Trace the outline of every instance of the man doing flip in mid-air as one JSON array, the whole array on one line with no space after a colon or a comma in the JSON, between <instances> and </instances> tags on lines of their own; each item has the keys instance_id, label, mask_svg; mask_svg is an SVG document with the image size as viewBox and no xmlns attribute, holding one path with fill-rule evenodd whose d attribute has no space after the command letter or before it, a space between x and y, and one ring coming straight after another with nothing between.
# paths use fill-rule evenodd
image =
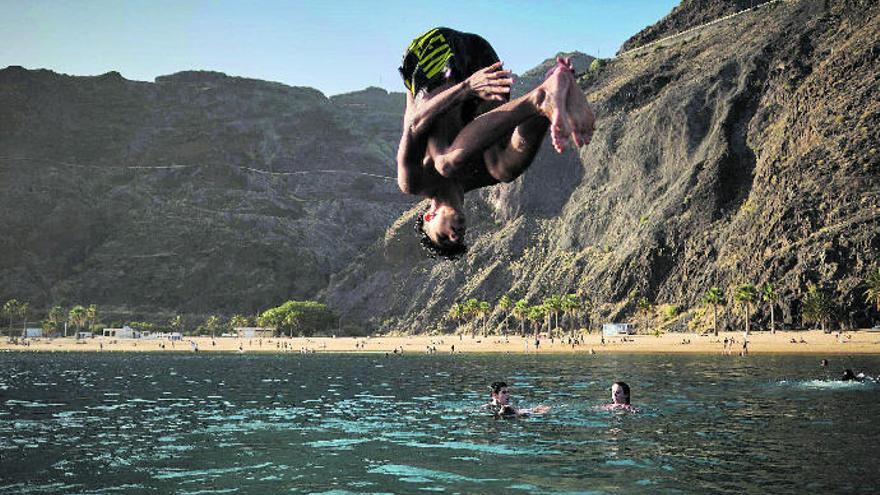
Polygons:
<instances>
[{"instance_id":1,"label":"man doing flip in mid-air","mask_svg":"<svg viewBox=\"0 0 880 495\"><path fill-rule=\"evenodd\" d=\"M562 154L571 139L578 148L589 143L594 129L594 116L576 82L570 60L559 58L542 83L521 97L511 100L510 93L513 80L489 43L478 35L437 27L414 39L404 54L400 72L408 89L403 131L397 155L398 184L402 192L432 199L429 207L416 221L424 237L421 243L434 254L452 259L467 251L464 243L465 221L463 211L464 193L475 189L514 180L531 164L549 127L554 148Z\"/></svg>"}]
</instances>

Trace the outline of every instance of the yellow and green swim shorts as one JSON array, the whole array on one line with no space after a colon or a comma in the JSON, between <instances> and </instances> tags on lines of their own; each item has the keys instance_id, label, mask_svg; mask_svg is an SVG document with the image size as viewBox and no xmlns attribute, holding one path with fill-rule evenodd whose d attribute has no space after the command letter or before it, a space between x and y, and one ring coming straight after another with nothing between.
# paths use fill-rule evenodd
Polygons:
<instances>
[{"instance_id":1,"label":"yellow and green swim shorts","mask_svg":"<svg viewBox=\"0 0 880 495\"><path fill-rule=\"evenodd\" d=\"M399 71L408 90L414 95L424 91L429 92L451 79L457 82L462 81L478 70L493 64L499 60L497 54L488 42L476 34L466 33L443 27L437 27L426 32L415 38L405 51Z\"/></svg>"}]
</instances>

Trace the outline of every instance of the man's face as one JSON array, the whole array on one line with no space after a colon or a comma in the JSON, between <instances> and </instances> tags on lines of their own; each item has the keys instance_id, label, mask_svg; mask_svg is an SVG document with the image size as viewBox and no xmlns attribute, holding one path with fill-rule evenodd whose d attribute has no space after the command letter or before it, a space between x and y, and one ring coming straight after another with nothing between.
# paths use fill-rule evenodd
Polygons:
<instances>
[{"instance_id":1,"label":"man's face","mask_svg":"<svg viewBox=\"0 0 880 495\"><path fill-rule=\"evenodd\" d=\"M622 387L617 384L613 384L611 390L611 396L613 404L626 404L628 399Z\"/></svg>"},{"instance_id":2,"label":"man's face","mask_svg":"<svg viewBox=\"0 0 880 495\"><path fill-rule=\"evenodd\" d=\"M497 393L493 392L492 394L492 398L497 404L504 405L508 405L509 403L510 395L507 387L502 387Z\"/></svg>"},{"instance_id":3,"label":"man's face","mask_svg":"<svg viewBox=\"0 0 880 495\"><path fill-rule=\"evenodd\" d=\"M463 243L465 232L465 222L464 215L451 207L443 206L432 212L425 213L424 230L433 243L442 247L458 245Z\"/></svg>"}]
</instances>

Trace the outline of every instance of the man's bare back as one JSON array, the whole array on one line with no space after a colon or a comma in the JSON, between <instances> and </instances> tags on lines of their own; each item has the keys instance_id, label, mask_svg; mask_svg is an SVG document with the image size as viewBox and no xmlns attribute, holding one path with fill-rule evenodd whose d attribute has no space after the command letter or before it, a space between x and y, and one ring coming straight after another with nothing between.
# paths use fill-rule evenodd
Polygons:
<instances>
[{"instance_id":1,"label":"man's bare back","mask_svg":"<svg viewBox=\"0 0 880 495\"><path fill-rule=\"evenodd\" d=\"M514 180L531 164L549 127L554 148L561 154L570 140L577 146L587 145L592 137L594 117L574 79L570 61L560 58L543 83L523 96L510 101L510 89L514 81L486 41L477 36L438 27L414 40L404 57L404 66L400 68L408 87L406 112L398 157L398 185L403 192L424 196L433 201L421 218L426 247L441 255L453 257L464 252L465 219L463 213L463 193L477 188ZM447 69L440 81L439 63L456 64L455 57L470 60L464 49L490 51L492 63L483 67ZM444 61L416 59L413 54L451 53ZM412 81L407 79L408 72L413 71Z\"/></svg>"}]
</instances>

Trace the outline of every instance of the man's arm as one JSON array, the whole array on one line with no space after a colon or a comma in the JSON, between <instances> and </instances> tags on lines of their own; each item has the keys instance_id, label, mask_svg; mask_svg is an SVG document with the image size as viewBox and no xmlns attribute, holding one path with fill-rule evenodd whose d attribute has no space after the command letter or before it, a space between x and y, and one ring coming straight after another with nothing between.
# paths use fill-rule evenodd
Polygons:
<instances>
[{"instance_id":1,"label":"man's arm","mask_svg":"<svg viewBox=\"0 0 880 495\"><path fill-rule=\"evenodd\" d=\"M422 102L416 107L413 95L407 91L407 104L404 118L402 134L397 156L398 185L401 191L408 194L420 194L425 186L421 182L423 171L423 162L427 147L428 131L436 119L474 95L466 81L454 85Z\"/></svg>"},{"instance_id":2,"label":"man's arm","mask_svg":"<svg viewBox=\"0 0 880 495\"><path fill-rule=\"evenodd\" d=\"M471 98L476 97L486 100L504 101L513 82L510 78L510 71L502 70L502 61L473 73L466 81L458 83L423 101L416 107L413 95L407 91L407 106L404 118L403 130L397 156L398 172L398 184L402 192L419 195L423 187L419 182L427 144L428 131L437 118Z\"/></svg>"}]
</instances>

